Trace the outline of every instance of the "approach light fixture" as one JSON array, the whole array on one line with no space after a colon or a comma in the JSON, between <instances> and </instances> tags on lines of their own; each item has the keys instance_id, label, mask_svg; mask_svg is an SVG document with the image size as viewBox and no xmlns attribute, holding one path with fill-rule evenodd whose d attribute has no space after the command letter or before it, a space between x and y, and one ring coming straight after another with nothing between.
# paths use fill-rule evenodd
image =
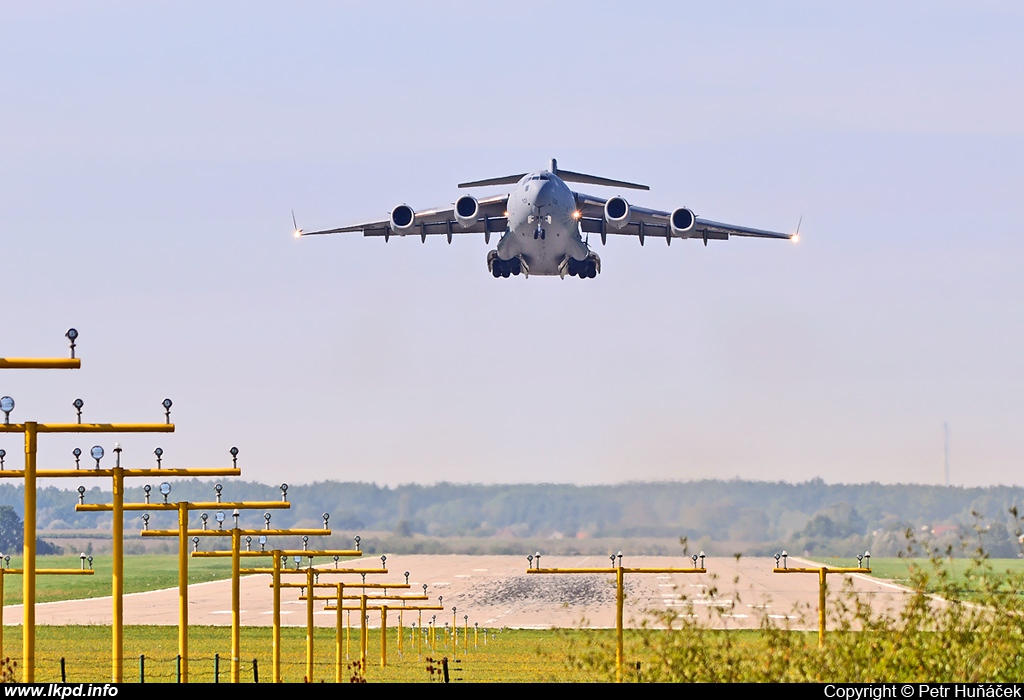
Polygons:
<instances>
[{"instance_id":1,"label":"approach light fixture","mask_svg":"<svg viewBox=\"0 0 1024 700\"><path fill-rule=\"evenodd\" d=\"M781 554L782 558L783 568L788 568L787 562L788 554L784 549Z\"/></svg>"},{"instance_id":2,"label":"approach light fixture","mask_svg":"<svg viewBox=\"0 0 1024 700\"><path fill-rule=\"evenodd\" d=\"M259 535L258 540L257 540L261 548L261 551L265 551L265 546L267 543L268 539L266 535Z\"/></svg>"},{"instance_id":3,"label":"approach light fixture","mask_svg":"<svg viewBox=\"0 0 1024 700\"><path fill-rule=\"evenodd\" d=\"M221 504L223 486L219 483L214 486L216 502Z\"/></svg>"},{"instance_id":4,"label":"approach light fixture","mask_svg":"<svg viewBox=\"0 0 1024 700\"><path fill-rule=\"evenodd\" d=\"M265 512L263 516L265 521L265 529L269 530L270 529L270 525L271 515L269 512Z\"/></svg>"},{"instance_id":5,"label":"approach light fixture","mask_svg":"<svg viewBox=\"0 0 1024 700\"><path fill-rule=\"evenodd\" d=\"M329 517L330 519L330 514L326 512L325 511L322 515L324 526L324 530L328 530L329 529L328 525Z\"/></svg>"},{"instance_id":6,"label":"approach light fixture","mask_svg":"<svg viewBox=\"0 0 1024 700\"><path fill-rule=\"evenodd\" d=\"M207 513L202 513L200 517L202 521L202 530L207 530L208 517L209 517Z\"/></svg>"},{"instance_id":7,"label":"approach light fixture","mask_svg":"<svg viewBox=\"0 0 1024 700\"><path fill-rule=\"evenodd\" d=\"M80 554L81 567L81 571L86 569L86 556L87 556L84 552Z\"/></svg>"},{"instance_id":8,"label":"approach light fixture","mask_svg":"<svg viewBox=\"0 0 1024 700\"><path fill-rule=\"evenodd\" d=\"M77 416L77 423L81 424L82 409L84 405L84 401L80 398L76 398L73 402L73 406L76 410Z\"/></svg>"},{"instance_id":9,"label":"approach light fixture","mask_svg":"<svg viewBox=\"0 0 1024 700\"><path fill-rule=\"evenodd\" d=\"M622 566L622 559L623 555L621 551L617 552L618 563L618 567L621 568Z\"/></svg>"},{"instance_id":10,"label":"approach light fixture","mask_svg":"<svg viewBox=\"0 0 1024 700\"><path fill-rule=\"evenodd\" d=\"M240 517L239 509L235 508L232 513L233 521L233 525L234 529L239 529L239 515Z\"/></svg>"},{"instance_id":11,"label":"approach light fixture","mask_svg":"<svg viewBox=\"0 0 1024 700\"><path fill-rule=\"evenodd\" d=\"M75 352L76 342L75 342L78 337L78 331L74 328L69 328L65 335L65 337L69 340L70 344L70 355L73 360L75 357Z\"/></svg>"},{"instance_id":12,"label":"approach light fixture","mask_svg":"<svg viewBox=\"0 0 1024 700\"><path fill-rule=\"evenodd\" d=\"M382 569L386 569L386 555L383 555L380 557L382 565Z\"/></svg>"},{"instance_id":13,"label":"approach light fixture","mask_svg":"<svg viewBox=\"0 0 1024 700\"><path fill-rule=\"evenodd\" d=\"M157 466L158 470L161 466L163 452L162 448L158 447L154 451L154 455L156 456Z\"/></svg>"},{"instance_id":14,"label":"approach light fixture","mask_svg":"<svg viewBox=\"0 0 1024 700\"><path fill-rule=\"evenodd\" d=\"M246 550L247 552L251 551L252 536L246 536L245 540L246 546Z\"/></svg>"},{"instance_id":15,"label":"approach light fixture","mask_svg":"<svg viewBox=\"0 0 1024 700\"><path fill-rule=\"evenodd\" d=\"M150 504L151 493L152 489L151 485L147 484L143 486L145 501L146 504Z\"/></svg>"},{"instance_id":16,"label":"approach light fixture","mask_svg":"<svg viewBox=\"0 0 1024 700\"><path fill-rule=\"evenodd\" d=\"M308 549L308 545L309 539L308 535L304 535L302 538L302 543L303 551L307 551Z\"/></svg>"},{"instance_id":17,"label":"approach light fixture","mask_svg":"<svg viewBox=\"0 0 1024 700\"><path fill-rule=\"evenodd\" d=\"M218 511L215 515L215 520L217 521L219 530L223 529L222 525L226 518L224 511Z\"/></svg>"},{"instance_id":18,"label":"approach light fixture","mask_svg":"<svg viewBox=\"0 0 1024 700\"><path fill-rule=\"evenodd\" d=\"M75 459L76 465L76 469L80 469L80 458L82 453L81 448L75 447L72 452Z\"/></svg>"},{"instance_id":19,"label":"approach light fixture","mask_svg":"<svg viewBox=\"0 0 1024 700\"><path fill-rule=\"evenodd\" d=\"M870 558L871 556L869 551L865 551L864 555L865 563L865 568L870 568Z\"/></svg>"},{"instance_id":20,"label":"approach light fixture","mask_svg":"<svg viewBox=\"0 0 1024 700\"><path fill-rule=\"evenodd\" d=\"M170 424L170 410L173 404L169 398L165 398L162 403L165 410L165 417L167 424Z\"/></svg>"},{"instance_id":21,"label":"approach light fixture","mask_svg":"<svg viewBox=\"0 0 1024 700\"><path fill-rule=\"evenodd\" d=\"M79 486L77 490L79 495L79 504L84 504L84 496L86 492L86 488L83 486Z\"/></svg>"},{"instance_id":22,"label":"approach light fixture","mask_svg":"<svg viewBox=\"0 0 1024 700\"><path fill-rule=\"evenodd\" d=\"M105 453L102 447L98 445L92 447L90 453L92 457L96 462L95 468L98 469L100 468L100 461L103 457Z\"/></svg>"},{"instance_id":23,"label":"approach light fixture","mask_svg":"<svg viewBox=\"0 0 1024 700\"><path fill-rule=\"evenodd\" d=\"M168 503L168 497L171 491L171 485L167 482L161 482L159 489L164 499L164 503Z\"/></svg>"},{"instance_id":24,"label":"approach light fixture","mask_svg":"<svg viewBox=\"0 0 1024 700\"><path fill-rule=\"evenodd\" d=\"M405 571L404 574L405 580L405 584L408 585L409 583L410 571Z\"/></svg>"},{"instance_id":25,"label":"approach light fixture","mask_svg":"<svg viewBox=\"0 0 1024 700\"><path fill-rule=\"evenodd\" d=\"M197 535L192 538L193 544L193 551L196 552L198 551L198 547L200 539Z\"/></svg>"},{"instance_id":26,"label":"approach light fixture","mask_svg":"<svg viewBox=\"0 0 1024 700\"><path fill-rule=\"evenodd\" d=\"M239 451L237 447L233 447L228 451L231 455L233 468L237 468L237 456Z\"/></svg>"},{"instance_id":27,"label":"approach light fixture","mask_svg":"<svg viewBox=\"0 0 1024 700\"><path fill-rule=\"evenodd\" d=\"M289 487L287 483L282 483L280 488L282 495L282 499L281 497L282 502L287 501L287 492Z\"/></svg>"},{"instance_id":28,"label":"approach light fixture","mask_svg":"<svg viewBox=\"0 0 1024 700\"><path fill-rule=\"evenodd\" d=\"M143 530L148 530L149 520L150 520L150 516L147 512L142 515L143 525Z\"/></svg>"},{"instance_id":29,"label":"approach light fixture","mask_svg":"<svg viewBox=\"0 0 1024 700\"><path fill-rule=\"evenodd\" d=\"M122 449L119 443L115 442L113 449L115 453L115 468L120 468L120 457Z\"/></svg>"},{"instance_id":30,"label":"approach light fixture","mask_svg":"<svg viewBox=\"0 0 1024 700\"><path fill-rule=\"evenodd\" d=\"M5 449L0 449L0 470L3 470L4 466L4 460L6 453Z\"/></svg>"},{"instance_id":31,"label":"approach light fixture","mask_svg":"<svg viewBox=\"0 0 1024 700\"><path fill-rule=\"evenodd\" d=\"M4 421L4 425L9 425L9 415L13 410L15 406L15 402L13 398L9 396L0 397L0 410L5 414Z\"/></svg>"},{"instance_id":32,"label":"approach light fixture","mask_svg":"<svg viewBox=\"0 0 1024 700\"><path fill-rule=\"evenodd\" d=\"M703 550L702 549L699 553L700 564L700 568L704 568L704 564L705 554Z\"/></svg>"},{"instance_id":33,"label":"approach light fixture","mask_svg":"<svg viewBox=\"0 0 1024 700\"><path fill-rule=\"evenodd\" d=\"M360 550L360 543L361 539L359 535L354 536L354 542L356 550Z\"/></svg>"}]
</instances>

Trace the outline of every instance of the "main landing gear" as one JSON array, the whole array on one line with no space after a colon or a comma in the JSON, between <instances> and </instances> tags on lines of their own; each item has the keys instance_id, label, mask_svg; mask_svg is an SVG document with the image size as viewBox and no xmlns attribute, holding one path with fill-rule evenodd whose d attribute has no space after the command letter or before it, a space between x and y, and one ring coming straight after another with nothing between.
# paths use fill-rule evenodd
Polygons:
<instances>
[{"instance_id":1,"label":"main landing gear","mask_svg":"<svg viewBox=\"0 0 1024 700\"><path fill-rule=\"evenodd\" d=\"M595 278L600 271L600 258L594 253L590 253L585 260L579 261L567 256L559 266L559 272L563 280L566 275L579 277L580 279L589 278Z\"/></svg>"},{"instance_id":2,"label":"main landing gear","mask_svg":"<svg viewBox=\"0 0 1024 700\"><path fill-rule=\"evenodd\" d=\"M522 273L525 277L529 277L529 267L521 255L515 257L507 261L500 258L496 250L493 250L488 253L487 262L488 268L494 278L516 276Z\"/></svg>"}]
</instances>

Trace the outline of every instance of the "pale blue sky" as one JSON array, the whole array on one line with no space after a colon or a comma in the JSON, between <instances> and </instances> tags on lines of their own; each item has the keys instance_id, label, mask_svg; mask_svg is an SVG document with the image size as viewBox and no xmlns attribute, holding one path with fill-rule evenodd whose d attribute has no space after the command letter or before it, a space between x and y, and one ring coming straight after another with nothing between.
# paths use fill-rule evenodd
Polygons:
<instances>
[{"instance_id":1,"label":"pale blue sky","mask_svg":"<svg viewBox=\"0 0 1024 700\"><path fill-rule=\"evenodd\" d=\"M66 327L80 329L81 372L0 374L0 392L18 400L13 420L71 420L77 395L92 420L159 420L164 396L174 399L175 436L124 438L126 462L147 464L157 443L175 466L227 464L229 446L238 444L245 476L253 479L603 483L634 479L743 478L828 481L941 482L943 421L949 421L954 484L1024 483L1023 211L1024 12L1017 3L645 3L256 3L5 3L0 24L0 355L64 354ZM399 202L424 207L453 202L456 182L542 168L552 156L565 168L651 184L650 193L626 193L632 203L668 209L685 204L704 217L786 231L804 216L801 243L735 239L726 243L609 241L598 280L489 277L482 238L383 241L355 236L292 240L290 209L307 230L385 216ZM44 465L68 465L72 447L93 442L60 435L40 441ZM9 456L21 453L20 441L0 436Z\"/></svg>"}]
</instances>

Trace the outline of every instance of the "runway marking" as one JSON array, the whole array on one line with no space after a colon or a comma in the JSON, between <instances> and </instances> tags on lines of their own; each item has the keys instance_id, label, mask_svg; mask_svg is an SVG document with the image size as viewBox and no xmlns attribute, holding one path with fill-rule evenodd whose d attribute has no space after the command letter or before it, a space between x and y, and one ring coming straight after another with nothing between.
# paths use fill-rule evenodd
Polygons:
<instances>
[{"instance_id":1,"label":"runway marking","mask_svg":"<svg viewBox=\"0 0 1024 700\"><path fill-rule=\"evenodd\" d=\"M213 615L231 615L233 611L229 610L218 610L207 613ZM239 610L239 614L243 614L247 613L247 610Z\"/></svg>"},{"instance_id":2,"label":"runway marking","mask_svg":"<svg viewBox=\"0 0 1024 700\"><path fill-rule=\"evenodd\" d=\"M486 569L474 569L471 571L476 572L486 572L490 570Z\"/></svg>"},{"instance_id":3,"label":"runway marking","mask_svg":"<svg viewBox=\"0 0 1024 700\"><path fill-rule=\"evenodd\" d=\"M289 615L294 613L294 611L280 611L281 616L282 615ZM266 615L270 615L274 614L274 611L270 610L272 611L265 611L260 614Z\"/></svg>"}]
</instances>

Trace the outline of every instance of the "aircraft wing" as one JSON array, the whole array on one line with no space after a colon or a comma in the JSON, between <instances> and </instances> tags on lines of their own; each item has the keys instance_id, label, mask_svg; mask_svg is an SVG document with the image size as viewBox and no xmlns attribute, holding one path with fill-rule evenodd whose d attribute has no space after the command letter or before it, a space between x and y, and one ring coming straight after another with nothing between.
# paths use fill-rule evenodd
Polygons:
<instances>
[{"instance_id":1,"label":"aircraft wing","mask_svg":"<svg viewBox=\"0 0 1024 700\"><path fill-rule=\"evenodd\" d=\"M607 200L589 195L576 193L576 198L581 217L580 222L582 233L600 233L603 240L607 234L638 236L642 244L646 236L650 236L671 239L669 221L672 212L651 209L630 205L630 221L620 229L607 225L604 215L604 207ZM722 223L696 217L692 228L686 237L705 240L727 240L732 236L738 236L783 239L792 239L794 234L771 231Z\"/></svg>"},{"instance_id":2,"label":"aircraft wing","mask_svg":"<svg viewBox=\"0 0 1024 700\"><path fill-rule=\"evenodd\" d=\"M302 236L331 234L336 233L361 233L365 236L383 236L387 238L393 235L418 235L425 241L427 235L447 235L449 242L454 234L481 233L488 235L492 233L504 233L507 227L506 206L509 195L505 194L479 199L479 213L476 223L464 228L455 218L453 208L441 209L437 208L416 211L413 229L403 234L397 234L391 228L389 219L361 223L330 229L306 232L300 232Z\"/></svg>"}]
</instances>

